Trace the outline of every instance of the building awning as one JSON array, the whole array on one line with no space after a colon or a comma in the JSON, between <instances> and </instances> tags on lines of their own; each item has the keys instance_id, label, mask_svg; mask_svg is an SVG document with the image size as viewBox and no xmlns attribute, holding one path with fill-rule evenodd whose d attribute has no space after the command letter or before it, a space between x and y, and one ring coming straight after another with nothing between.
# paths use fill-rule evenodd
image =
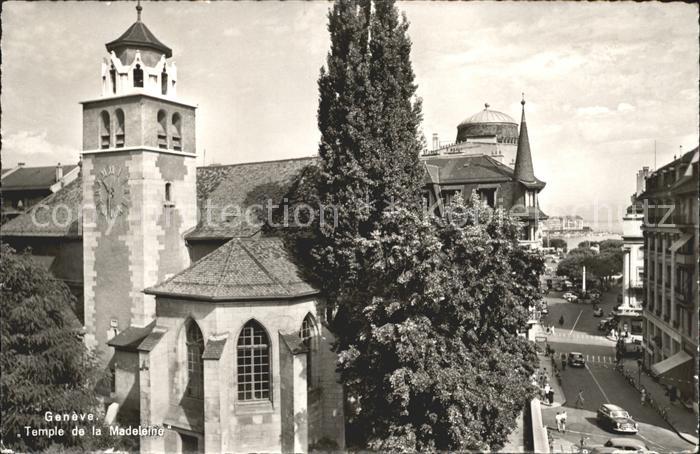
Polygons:
<instances>
[{"instance_id":1,"label":"building awning","mask_svg":"<svg viewBox=\"0 0 700 454\"><path fill-rule=\"evenodd\" d=\"M651 366L651 371L654 376L660 376L666 374L677 367L682 365L693 358L684 351L679 351L679 352L666 359L655 364Z\"/></svg>"},{"instance_id":2,"label":"building awning","mask_svg":"<svg viewBox=\"0 0 700 454\"><path fill-rule=\"evenodd\" d=\"M674 253L693 237L693 233L685 233L681 235L679 239L674 242L670 247L670 251Z\"/></svg>"}]
</instances>

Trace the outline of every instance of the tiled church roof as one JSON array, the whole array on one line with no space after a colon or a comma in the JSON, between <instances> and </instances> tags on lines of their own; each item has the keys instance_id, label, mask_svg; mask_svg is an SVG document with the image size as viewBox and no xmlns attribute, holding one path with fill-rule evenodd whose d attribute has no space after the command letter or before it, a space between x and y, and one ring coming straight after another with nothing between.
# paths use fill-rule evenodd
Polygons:
<instances>
[{"instance_id":1,"label":"tiled church roof","mask_svg":"<svg viewBox=\"0 0 700 454\"><path fill-rule=\"evenodd\" d=\"M318 157L308 157L275 161L218 166L200 167L197 174L197 196L200 213L200 224L187 236L187 240L206 239L226 239L252 236L260 230L260 220L254 211L249 218L244 215L247 209L256 204L267 207L268 200L276 205L283 199L297 175L305 168L318 162ZM224 219L223 213L231 215L228 219ZM240 212L238 216L233 215ZM267 208L262 212L266 213Z\"/></svg>"},{"instance_id":2,"label":"tiled church roof","mask_svg":"<svg viewBox=\"0 0 700 454\"><path fill-rule=\"evenodd\" d=\"M14 190L27 190L42 189L47 190L56 183L56 166L43 166L41 167L26 167L17 169L5 177L2 181L2 187L3 191ZM62 165L63 176L67 174L75 169L78 165L74 164L72 165ZM9 171L14 169L7 169Z\"/></svg>"},{"instance_id":3,"label":"tiled church roof","mask_svg":"<svg viewBox=\"0 0 700 454\"><path fill-rule=\"evenodd\" d=\"M163 282L145 290L145 293L162 296L179 297L212 301L252 300L267 299L285 299L315 294L319 292L302 279L299 270L289 256L281 239L277 238L254 238L240 239L236 238L223 245L188 268Z\"/></svg>"},{"instance_id":4,"label":"tiled church roof","mask_svg":"<svg viewBox=\"0 0 700 454\"><path fill-rule=\"evenodd\" d=\"M82 221L80 208L82 201L82 180L80 176L61 190L49 196L33 207L27 212L3 224L0 230L3 236L30 236L53 237L79 237L83 234L80 226Z\"/></svg>"},{"instance_id":5,"label":"tiled church roof","mask_svg":"<svg viewBox=\"0 0 700 454\"><path fill-rule=\"evenodd\" d=\"M148 48L155 50L164 54L166 58L172 57L172 50L156 38L154 34L149 30L143 22L138 21L133 24L118 38L106 44L108 52L125 47Z\"/></svg>"},{"instance_id":6,"label":"tiled church roof","mask_svg":"<svg viewBox=\"0 0 700 454\"><path fill-rule=\"evenodd\" d=\"M486 155L468 155L460 156L459 155L446 158L442 157L428 158L425 162L430 166L438 167L438 174L436 177L440 184L482 182L501 182L512 181L513 177L513 170L509 167Z\"/></svg>"},{"instance_id":7,"label":"tiled church roof","mask_svg":"<svg viewBox=\"0 0 700 454\"><path fill-rule=\"evenodd\" d=\"M206 239L227 239L252 236L260 230L259 225L250 225L242 216L227 220L221 218L221 211L227 207L239 207L242 213L248 207L255 204L265 204L268 199L277 204L286 193L294 178L306 166L316 164L318 157L303 158L264 162L202 167L197 169L197 196L199 210L205 210L208 198L212 216L208 218L203 214L201 223L188 235L187 240ZM8 236L31 236L80 237L82 233L79 229L83 219L80 207L82 203L82 179L78 178L58 192L48 197L27 212L2 225L2 234ZM52 218L52 213L56 213L56 219Z\"/></svg>"}]
</instances>

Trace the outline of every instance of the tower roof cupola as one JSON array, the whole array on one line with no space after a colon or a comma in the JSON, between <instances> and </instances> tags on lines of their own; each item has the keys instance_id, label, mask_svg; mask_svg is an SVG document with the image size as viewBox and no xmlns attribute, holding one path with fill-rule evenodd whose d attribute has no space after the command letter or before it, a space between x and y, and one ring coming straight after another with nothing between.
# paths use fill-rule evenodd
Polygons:
<instances>
[{"instance_id":1,"label":"tower roof cupola","mask_svg":"<svg viewBox=\"0 0 700 454\"><path fill-rule=\"evenodd\" d=\"M524 106L525 106L524 93L521 103L522 107L521 122L516 155L514 173L514 178L519 181L527 185L540 186L545 186L535 177L530 147L526 120Z\"/></svg>"},{"instance_id":2,"label":"tower roof cupola","mask_svg":"<svg viewBox=\"0 0 700 454\"><path fill-rule=\"evenodd\" d=\"M172 50L155 37L155 36L141 20L141 14L142 8L139 1L137 8L137 21L128 28L120 37L106 44L106 47L109 52L113 51L119 56L123 50L127 48L146 49L158 52L168 58L172 57Z\"/></svg>"}]
</instances>

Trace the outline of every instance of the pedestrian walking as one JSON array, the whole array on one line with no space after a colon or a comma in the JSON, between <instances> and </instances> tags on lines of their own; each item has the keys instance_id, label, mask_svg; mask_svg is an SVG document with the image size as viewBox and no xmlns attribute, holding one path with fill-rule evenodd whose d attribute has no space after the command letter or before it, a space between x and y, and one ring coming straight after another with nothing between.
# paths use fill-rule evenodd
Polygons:
<instances>
[{"instance_id":1,"label":"pedestrian walking","mask_svg":"<svg viewBox=\"0 0 700 454\"><path fill-rule=\"evenodd\" d=\"M550 325L550 329L551 335L555 335L555 329L554 325Z\"/></svg>"},{"instance_id":2,"label":"pedestrian walking","mask_svg":"<svg viewBox=\"0 0 700 454\"><path fill-rule=\"evenodd\" d=\"M566 358L566 354L564 353L562 353L561 358L562 370L565 370L566 368L567 362Z\"/></svg>"},{"instance_id":3,"label":"pedestrian walking","mask_svg":"<svg viewBox=\"0 0 700 454\"><path fill-rule=\"evenodd\" d=\"M557 431L560 432L562 431L562 421L561 412L557 412L555 419L557 426Z\"/></svg>"},{"instance_id":4,"label":"pedestrian walking","mask_svg":"<svg viewBox=\"0 0 700 454\"><path fill-rule=\"evenodd\" d=\"M550 383L546 383L544 389L544 397L547 401L549 397L549 395L551 388L549 384Z\"/></svg>"},{"instance_id":5,"label":"pedestrian walking","mask_svg":"<svg viewBox=\"0 0 700 454\"><path fill-rule=\"evenodd\" d=\"M562 327L564 323L564 319L563 314L561 317L560 315L559 322L559 326Z\"/></svg>"},{"instance_id":6,"label":"pedestrian walking","mask_svg":"<svg viewBox=\"0 0 700 454\"><path fill-rule=\"evenodd\" d=\"M553 389L550 386L550 389L548 393L547 392L547 397L550 405L553 405L554 393Z\"/></svg>"},{"instance_id":7,"label":"pedestrian walking","mask_svg":"<svg viewBox=\"0 0 700 454\"><path fill-rule=\"evenodd\" d=\"M575 403L576 408L583 408L584 403L583 392L583 391L584 390L580 389L577 396Z\"/></svg>"},{"instance_id":8,"label":"pedestrian walking","mask_svg":"<svg viewBox=\"0 0 700 454\"><path fill-rule=\"evenodd\" d=\"M566 410L564 410L561 415L560 421L561 420L562 431L565 433L566 433L566 427L567 415Z\"/></svg>"}]
</instances>

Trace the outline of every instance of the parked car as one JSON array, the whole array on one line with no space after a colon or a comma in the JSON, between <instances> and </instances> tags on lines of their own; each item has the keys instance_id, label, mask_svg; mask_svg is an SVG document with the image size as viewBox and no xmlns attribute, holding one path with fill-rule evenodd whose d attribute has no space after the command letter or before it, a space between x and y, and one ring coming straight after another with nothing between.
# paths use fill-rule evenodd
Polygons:
<instances>
[{"instance_id":1,"label":"parked car","mask_svg":"<svg viewBox=\"0 0 700 454\"><path fill-rule=\"evenodd\" d=\"M602 427L615 432L630 433L638 433L638 425L625 409L616 405L610 404L602 404L597 411L597 422ZM632 440L625 438L611 438L604 446L616 447L629 446L622 443L616 443L622 440ZM641 446L637 445L637 449L642 448L647 449L645 445L640 442ZM627 449L623 447L622 449Z\"/></svg>"},{"instance_id":2,"label":"parked car","mask_svg":"<svg viewBox=\"0 0 700 454\"><path fill-rule=\"evenodd\" d=\"M624 451L634 451L642 453L650 453L649 449L643 441L634 438L620 437L616 437L614 438L610 438L604 445L605 447L609 447L618 449Z\"/></svg>"},{"instance_id":3,"label":"parked car","mask_svg":"<svg viewBox=\"0 0 700 454\"><path fill-rule=\"evenodd\" d=\"M604 312L603 313L603 309L599 307L595 307L597 308L594 308L593 315L595 317L602 317Z\"/></svg>"},{"instance_id":4,"label":"parked car","mask_svg":"<svg viewBox=\"0 0 700 454\"><path fill-rule=\"evenodd\" d=\"M600 299L601 295L600 291L596 290L591 290L589 293L593 299Z\"/></svg>"},{"instance_id":5,"label":"parked car","mask_svg":"<svg viewBox=\"0 0 700 454\"><path fill-rule=\"evenodd\" d=\"M567 361L568 365L572 367L585 367L585 360L583 354L578 352L571 352L568 354Z\"/></svg>"}]
</instances>

